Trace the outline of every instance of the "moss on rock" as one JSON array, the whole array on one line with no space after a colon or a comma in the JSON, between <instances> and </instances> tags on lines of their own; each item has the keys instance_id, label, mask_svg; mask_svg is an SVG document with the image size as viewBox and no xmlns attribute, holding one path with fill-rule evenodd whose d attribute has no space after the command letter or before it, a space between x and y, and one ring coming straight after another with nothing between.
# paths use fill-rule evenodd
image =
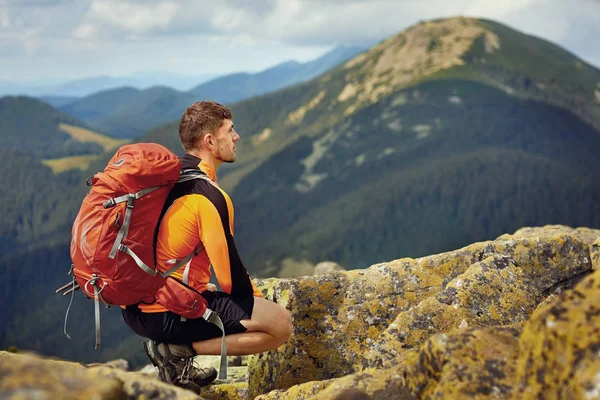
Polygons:
<instances>
[{"instance_id":1,"label":"moss on rock","mask_svg":"<svg viewBox=\"0 0 600 400\"><path fill-rule=\"evenodd\" d=\"M517 362L517 384L514 399L562 398L567 399L600 398L600 303L600 270L588 277L573 288L562 293L544 307L537 310L525 326L519 343L520 353Z\"/></svg>"}]
</instances>

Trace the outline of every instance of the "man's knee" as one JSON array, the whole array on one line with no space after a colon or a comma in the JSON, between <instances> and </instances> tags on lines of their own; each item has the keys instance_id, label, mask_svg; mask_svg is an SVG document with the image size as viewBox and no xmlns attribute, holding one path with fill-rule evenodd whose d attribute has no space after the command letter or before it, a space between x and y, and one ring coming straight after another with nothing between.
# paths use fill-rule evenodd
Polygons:
<instances>
[{"instance_id":1,"label":"man's knee","mask_svg":"<svg viewBox=\"0 0 600 400\"><path fill-rule=\"evenodd\" d=\"M291 314L288 310L281 306L279 306L278 314L276 317L276 330L275 335L278 340L278 346L280 346L287 342L291 335L293 331L292 318Z\"/></svg>"}]
</instances>

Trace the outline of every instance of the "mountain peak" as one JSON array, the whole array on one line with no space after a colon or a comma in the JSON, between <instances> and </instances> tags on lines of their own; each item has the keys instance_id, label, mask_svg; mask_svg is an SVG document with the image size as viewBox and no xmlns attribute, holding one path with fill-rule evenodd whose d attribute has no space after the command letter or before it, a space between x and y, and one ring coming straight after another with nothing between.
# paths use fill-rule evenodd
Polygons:
<instances>
[{"instance_id":1,"label":"mountain peak","mask_svg":"<svg viewBox=\"0 0 600 400\"><path fill-rule=\"evenodd\" d=\"M393 91L416 82L439 71L466 64L463 57L471 48L477 38L483 37L486 52L491 53L500 48L500 39L496 34L482 25L477 19L461 17L421 22L398 34L382 42L367 52L362 54L347 62L343 67L347 70L355 70L355 79L350 80L337 99L343 102L355 96L358 103L372 102Z\"/></svg>"}]
</instances>

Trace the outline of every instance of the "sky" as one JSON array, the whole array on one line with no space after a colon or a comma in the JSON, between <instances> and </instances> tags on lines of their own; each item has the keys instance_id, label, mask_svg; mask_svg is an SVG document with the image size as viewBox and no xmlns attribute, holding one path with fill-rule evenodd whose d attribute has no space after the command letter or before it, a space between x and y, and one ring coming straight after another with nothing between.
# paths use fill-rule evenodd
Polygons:
<instances>
[{"instance_id":1,"label":"sky","mask_svg":"<svg viewBox=\"0 0 600 400\"><path fill-rule=\"evenodd\" d=\"M297 0L0 0L0 81L37 82L56 82L101 75L122 76L140 72L161 71L193 75L211 74L218 75L241 71L258 71L288 60L306 61L318 57L338 45L372 45L423 20L462 15L492 19L524 32L555 42L600 69L600 0Z\"/></svg>"}]
</instances>

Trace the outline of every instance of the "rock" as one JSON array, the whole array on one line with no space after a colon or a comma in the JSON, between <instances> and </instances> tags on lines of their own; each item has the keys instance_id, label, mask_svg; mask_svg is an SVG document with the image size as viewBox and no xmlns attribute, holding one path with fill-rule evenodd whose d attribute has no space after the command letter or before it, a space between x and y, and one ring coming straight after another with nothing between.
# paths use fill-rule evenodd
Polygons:
<instances>
[{"instance_id":1,"label":"rock","mask_svg":"<svg viewBox=\"0 0 600 400\"><path fill-rule=\"evenodd\" d=\"M238 366L247 365L247 356L232 356L228 357L228 366Z\"/></svg>"},{"instance_id":2,"label":"rock","mask_svg":"<svg viewBox=\"0 0 600 400\"><path fill-rule=\"evenodd\" d=\"M143 375L149 378L156 379L158 379L158 368L153 366L152 364L148 364L137 371L138 373Z\"/></svg>"},{"instance_id":3,"label":"rock","mask_svg":"<svg viewBox=\"0 0 600 400\"><path fill-rule=\"evenodd\" d=\"M401 361L392 367L379 369L369 369L340 378L324 381L310 382L295 386L286 391L274 391L256 398L262 400L273 399L284 400L301 399L306 400L352 398L347 396L355 395L371 399L465 399L469 398L488 399L510 398L515 374L514 364L519 350L519 335L522 328L518 325L501 327L464 329L447 334L435 334L417 349L405 351L400 357Z\"/></svg>"},{"instance_id":4,"label":"rock","mask_svg":"<svg viewBox=\"0 0 600 400\"><path fill-rule=\"evenodd\" d=\"M180 388L170 384L162 382L156 379L151 379L143 375L136 372L128 372L113 368L102 366L97 367L88 368L88 375L99 382L108 379L115 379L121 382L126 396L131 399L158 399L162 400L175 399L179 400L190 399L198 399L198 396L192 391Z\"/></svg>"},{"instance_id":5,"label":"rock","mask_svg":"<svg viewBox=\"0 0 600 400\"><path fill-rule=\"evenodd\" d=\"M336 271L342 271L346 269L341 266L336 262L328 261L324 261L319 263L314 267L314 271L313 275L321 275Z\"/></svg>"},{"instance_id":6,"label":"rock","mask_svg":"<svg viewBox=\"0 0 600 400\"><path fill-rule=\"evenodd\" d=\"M112 360L105 363L93 363L87 364L84 366L89 367L104 366L108 367L115 368L126 371L130 370L129 369L129 364L127 360L123 359L115 359L117 360Z\"/></svg>"},{"instance_id":7,"label":"rock","mask_svg":"<svg viewBox=\"0 0 600 400\"><path fill-rule=\"evenodd\" d=\"M190 391L179 388L153 379L149 379L141 374L103 365L87 368L78 363L45 359L32 354L0 352L0 398L5 399L37 398L44 399L120 399L127 398L136 399L140 398L165 399L198 399L197 395Z\"/></svg>"},{"instance_id":8,"label":"rock","mask_svg":"<svg viewBox=\"0 0 600 400\"><path fill-rule=\"evenodd\" d=\"M43 359L34 354L24 353L17 354L0 351L0 399L21 399L30 398L51 399L55 398L66 399L120 399L126 396L123 382L117 379L97 379L88 373L87 369L82 364L63 361Z\"/></svg>"},{"instance_id":9,"label":"rock","mask_svg":"<svg viewBox=\"0 0 600 400\"><path fill-rule=\"evenodd\" d=\"M515 324L514 326L483 328L472 328L448 334L436 334L420 347L403 365L403 376L404 384L411 394L420 399L505 399L511 396L515 372L514 367L519 348L518 341L521 328Z\"/></svg>"},{"instance_id":10,"label":"rock","mask_svg":"<svg viewBox=\"0 0 600 400\"><path fill-rule=\"evenodd\" d=\"M249 388L251 397L277 389L285 389L304 382L329 380L362 371L365 367L389 364L405 347L400 341L399 331L394 333L391 324L403 314L405 326L426 326L411 334L412 346L416 346L433 334L442 331L481 324L509 323L526 318L543 298L542 293L547 293L563 282L589 273L591 269L589 245L566 232L541 236L515 237L511 235L494 241L477 243L455 251L416 259L401 259L387 263L376 264L365 270L340 271L332 274L294 279L266 280L258 282L266 297L286 307L292 312L294 332L288 343L276 350L249 358ZM471 294L465 290L458 298L457 309L453 301L446 305L458 283L457 278L482 260L487 263L485 272L481 264L467 274L475 291ZM505 266L491 267L486 258L500 256L511 261ZM474 309L476 299L489 300L487 309ZM485 299L487 279L492 283L491 299ZM431 325L426 321L419 321L420 316L438 316ZM519 277L530 283L519 285Z\"/></svg>"},{"instance_id":11,"label":"rock","mask_svg":"<svg viewBox=\"0 0 600 400\"><path fill-rule=\"evenodd\" d=\"M534 399L545 398L568 399L600 399L600 359L598 355L600 347L600 272L599 270L575 286L573 290L566 290L544 307L537 310L525 325L519 344L520 352L517 362L516 385L513 399Z\"/></svg>"},{"instance_id":12,"label":"rock","mask_svg":"<svg viewBox=\"0 0 600 400\"><path fill-rule=\"evenodd\" d=\"M116 359L105 363L106 366L116 368L124 371L128 371L129 369L129 364L127 360L123 359Z\"/></svg>"},{"instance_id":13,"label":"rock","mask_svg":"<svg viewBox=\"0 0 600 400\"><path fill-rule=\"evenodd\" d=\"M542 227L533 227L521 228L511 235L504 235L499 238L510 237L529 237L552 236L558 234L567 234L577 238L590 246L593 270L597 270L600 269L600 230L583 227L573 228L562 225L549 225Z\"/></svg>"},{"instance_id":14,"label":"rock","mask_svg":"<svg viewBox=\"0 0 600 400\"><path fill-rule=\"evenodd\" d=\"M600 270L600 239L599 237L592 245L590 250L593 268L595 270Z\"/></svg>"},{"instance_id":15,"label":"rock","mask_svg":"<svg viewBox=\"0 0 600 400\"><path fill-rule=\"evenodd\" d=\"M401 313L375 343L365 357L367 365L372 367L390 366L397 362L397 355L404 349L416 348L436 333L447 332L468 327L483 327L512 324L526 320L544 297L527 275L508 258L499 255L474 264L462 274L448 283L436 296L428 298L412 309Z\"/></svg>"},{"instance_id":16,"label":"rock","mask_svg":"<svg viewBox=\"0 0 600 400\"><path fill-rule=\"evenodd\" d=\"M498 239L510 237L533 237L554 236L566 234L574 237L590 245L600 237L600 229L593 229L585 227L573 228L562 225L548 225L541 227L526 227L518 230L513 234L500 236Z\"/></svg>"},{"instance_id":17,"label":"rock","mask_svg":"<svg viewBox=\"0 0 600 400\"><path fill-rule=\"evenodd\" d=\"M235 376L241 376L241 372L236 372L235 368L242 368L240 367L234 367L233 377L229 379L227 383L221 383L217 382L202 388L201 395L203 399L210 400L219 400L223 399L232 400L245 400L249 398L248 392L247 375L247 369L244 367L243 381L234 381L236 380Z\"/></svg>"},{"instance_id":18,"label":"rock","mask_svg":"<svg viewBox=\"0 0 600 400\"><path fill-rule=\"evenodd\" d=\"M600 398L600 271L591 270L600 262L600 230L551 225L539 228L524 228L489 242L477 243L458 250L417 259L402 259L374 265L365 270L337 271L326 274L290 279L256 280L266 298L273 300L292 311L294 332L289 341L277 350L249 357L229 357L229 380L205 386L200 396L206 399L311 399L479 399ZM122 360L86 367L77 363L42 359L34 355L0 352L0 398L86 398L175 399L198 398L194 393L146 377L158 375L155 367L147 367L136 373L122 370ZM198 356L195 361L200 365L218 367L220 356Z\"/></svg>"}]
</instances>

